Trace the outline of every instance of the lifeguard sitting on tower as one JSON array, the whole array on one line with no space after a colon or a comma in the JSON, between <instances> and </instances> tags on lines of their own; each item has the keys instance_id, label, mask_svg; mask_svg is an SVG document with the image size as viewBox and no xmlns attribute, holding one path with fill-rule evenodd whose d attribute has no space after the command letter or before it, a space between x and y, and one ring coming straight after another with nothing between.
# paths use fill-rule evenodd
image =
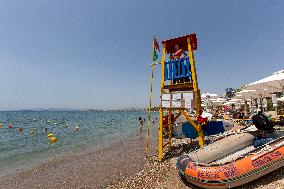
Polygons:
<instances>
[{"instance_id":1,"label":"lifeguard sitting on tower","mask_svg":"<svg viewBox=\"0 0 284 189\"><path fill-rule=\"evenodd\" d=\"M176 60L175 63L176 65L175 66L176 70L174 70L176 73L177 75L179 72L182 73L182 69L178 71L178 63L179 63L181 59L181 55L184 55L183 59L186 58L187 55L183 49L181 49L179 44L175 44L174 48L175 49L170 52L170 59L171 61ZM187 81L189 81L189 78L187 77L180 79L173 79L173 83L177 83L175 82L181 83ZM179 67L182 68L182 67L183 66Z\"/></svg>"}]
</instances>

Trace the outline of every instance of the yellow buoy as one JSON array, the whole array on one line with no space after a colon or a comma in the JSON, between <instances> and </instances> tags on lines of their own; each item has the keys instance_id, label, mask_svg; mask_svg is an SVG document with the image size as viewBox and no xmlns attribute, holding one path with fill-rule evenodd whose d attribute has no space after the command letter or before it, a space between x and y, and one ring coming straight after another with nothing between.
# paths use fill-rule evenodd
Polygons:
<instances>
[{"instance_id":1,"label":"yellow buoy","mask_svg":"<svg viewBox=\"0 0 284 189\"><path fill-rule=\"evenodd\" d=\"M58 139L55 137L51 137L50 140L52 142L57 142Z\"/></svg>"}]
</instances>

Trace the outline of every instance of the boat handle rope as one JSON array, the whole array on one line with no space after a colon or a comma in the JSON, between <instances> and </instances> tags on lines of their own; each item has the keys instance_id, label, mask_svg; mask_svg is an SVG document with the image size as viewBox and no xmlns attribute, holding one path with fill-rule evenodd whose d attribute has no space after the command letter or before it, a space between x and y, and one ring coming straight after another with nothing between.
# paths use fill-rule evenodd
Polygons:
<instances>
[{"instance_id":1,"label":"boat handle rope","mask_svg":"<svg viewBox=\"0 0 284 189\"><path fill-rule=\"evenodd\" d=\"M271 152L283 146L284 145L284 141L283 141L279 143L274 146L274 148L270 146L269 145L270 148L263 153L260 154L260 155L252 157L251 160L253 161ZM261 152L265 150L264 148L263 150L259 151Z\"/></svg>"}]
</instances>

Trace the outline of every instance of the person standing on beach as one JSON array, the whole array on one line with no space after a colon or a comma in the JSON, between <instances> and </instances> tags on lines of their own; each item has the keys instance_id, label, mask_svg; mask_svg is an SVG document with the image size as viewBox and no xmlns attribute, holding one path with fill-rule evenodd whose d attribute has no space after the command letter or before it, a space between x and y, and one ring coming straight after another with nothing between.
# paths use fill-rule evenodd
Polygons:
<instances>
[{"instance_id":1,"label":"person standing on beach","mask_svg":"<svg viewBox=\"0 0 284 189\"><path fill-rule=\"evenodd\" d=\"M142 132L143 126L144 123L142 118L140 116L139 118L140 128L140 132Z\"/></svg>"}]
</instances>

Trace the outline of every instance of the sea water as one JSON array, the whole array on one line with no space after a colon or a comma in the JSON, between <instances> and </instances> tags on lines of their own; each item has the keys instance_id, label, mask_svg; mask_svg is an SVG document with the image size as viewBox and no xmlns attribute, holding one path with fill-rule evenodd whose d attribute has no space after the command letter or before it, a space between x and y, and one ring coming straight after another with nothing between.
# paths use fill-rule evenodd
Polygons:
<instances>
[{"instance_id":1,"label":"sea water","mask_svg":"<svg viewBox=\"0 0 284 189\"><path fill-rule=\"evenodd\" d=\"M57 157L61 157L68 154L72 154L88 150L95 150L103 145L109 145L117 141L130 137L134 137L141 134L139 130L139 123L138 118L140 117L147 119L147 112L141 111L133 112L111 111L92 111L88 112L78 111L57 111L53 112L49 111L12 111L10 112L0 112L0 122L3 126L0 130L0 176L8 174L35 166ZM47 134L51 133L59 140L55 143L50 143ZM158 113L152 114L154 120L157 120ZM19 128L23 128L23 132L19 132ZM14 128L8 128L10 123Z\"/></svg>"}]
</instances>

